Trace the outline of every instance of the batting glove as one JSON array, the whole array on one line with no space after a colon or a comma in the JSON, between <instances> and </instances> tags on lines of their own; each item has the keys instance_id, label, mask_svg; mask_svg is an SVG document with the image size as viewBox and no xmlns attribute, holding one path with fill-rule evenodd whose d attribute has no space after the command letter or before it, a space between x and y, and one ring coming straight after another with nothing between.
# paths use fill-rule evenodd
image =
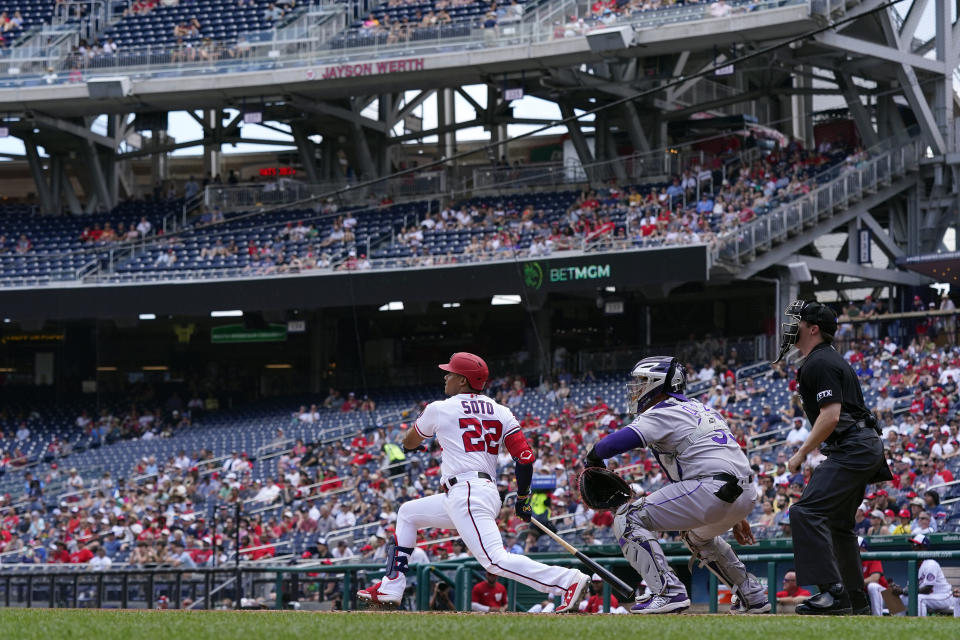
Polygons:
<instances>
[{"instance_id":1,"label":"batting glove","mask_svg":"<svg viewBox=\"0 0 960 640\"><path fill-rule=\"evenodd\" d=\"M529 495L517 495L515 506L515 510L517 517L518 517L525 522L529 522L533 514L529 499Z\"/></svg>"}]
</instances>

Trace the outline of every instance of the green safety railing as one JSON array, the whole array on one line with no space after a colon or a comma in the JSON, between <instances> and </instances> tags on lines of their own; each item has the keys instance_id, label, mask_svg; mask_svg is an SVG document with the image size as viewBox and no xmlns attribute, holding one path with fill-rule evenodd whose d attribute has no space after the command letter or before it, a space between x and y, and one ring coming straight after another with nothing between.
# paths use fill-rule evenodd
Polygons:
<instances>
[{"instance_id":1,"label":"green safety railing","mask_svg":"<svg viewBox=\"0 0 960 640\"><path fill-rule=\"evenodd\" d=\"M483 579L482 566L474 559L415 565L417 582L414 596L418 610L428 610L433 577L450 584L454 591L453 603L457 611L470 611L472 587L477 578ZM276 573L276 609L282 608L283 580L287 574L343 574L343 610L351 610L354 587L359 585L358 574L363 572L373 577L383 576L383 563L378 564L328 565L304 567L266 567L258 571ZM919 560L929 558L955 560L960 559L960 550L938 550L934 551L868 551L861 554L864 559L906 561L910 584L907 613L912 616L917 615L917 572ZM793 552L762 553L742 553L738 556L745 563L766 563L767 588L772 612L777 612L776 592L778 564L794 563ZM709 573L709 612L718 612L718 581L714 573ZM537 554L537 558L562 566L580 566L579 561L569 556L556 556L552 554ZM594 560L600 565L610 568L629 565L623 557L602 557L594 556ZM516 610L517 594L517 582L510 579L507 583L507 610ZM602 595L604 612L610 612L611 586L604 581ZM690 555L667 555L667 561L673 565L689 565ZM450 572L454 574L453 578L448 577Z\"/></svg>"}]
</instances>

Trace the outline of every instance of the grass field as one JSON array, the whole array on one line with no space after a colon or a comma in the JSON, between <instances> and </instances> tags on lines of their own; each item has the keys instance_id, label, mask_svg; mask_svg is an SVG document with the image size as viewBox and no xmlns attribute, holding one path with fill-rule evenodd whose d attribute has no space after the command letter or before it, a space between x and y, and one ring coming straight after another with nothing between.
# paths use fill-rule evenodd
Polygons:
<instances>
[{"instance_id":1,"label":"grass field","mask_svg":"<svg viewBox=\"0 0 960 640\"><path fill-rule=\"evenodd\" d=\"M688 615L643 617L637 616L431 614L362 612L344 613L195 611L124 611L9 609L0 611L0 633L4 639L29 640L89 639L94 640L207 640L317 638L397 640L411 638L418 640L469 640L476 639L623 640L638 638L653 640L707 640L712 638L735 640L879 640L887 637L908 640L957 640L960 636L960 620L945 617L915 618L804 618L796 616L772 616Z\"/></svg>"}]
</instances>

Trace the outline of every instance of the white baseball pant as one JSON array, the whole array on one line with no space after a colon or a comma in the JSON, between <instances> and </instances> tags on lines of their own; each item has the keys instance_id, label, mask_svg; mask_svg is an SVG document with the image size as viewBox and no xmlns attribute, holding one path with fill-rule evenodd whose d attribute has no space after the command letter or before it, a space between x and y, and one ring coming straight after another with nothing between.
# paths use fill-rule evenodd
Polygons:
<instances>
[{"instance_id":1,"label":"white baseball pant","mask_svg":"<svg viewBox=\"0 0 960 640\"><path fill-rule=\"evenodd\" d=\"M930 611L952 612L954 617L960 617L960 599L952 596L946 596L927 594L918 594L918 617L926 617Z\"/></svg>"},{"instance_id":2,"label":"white baseball pant","mask_svg":"<svg viewBox=\"0 0 960 640\"><path fill-rule=\"evenodd\" d=\"M458 482L446 494L438 494L406 502L399 508L396 527L397 544L401 547L415 547L417 531L424 528L454 528L477 561L488 571L517 581L540 591L554 595L561 594L582 575L576 569L545 565L522 555L506 552L496 520L502 504L496 485L490 480L475 478Z\"/></svg>"},{"instance_id":3,"label":"white baseball pant","mask_svg":"<svg viewBox=\"0 0 960 640\"><path fill-rule=\"evenodd\" d=\"M871 614L875 616L882 616L884 607L882 593L885 589L883 586L876 582L870 582L865 585L870 604Z\"/></svg>"}]
</instances>

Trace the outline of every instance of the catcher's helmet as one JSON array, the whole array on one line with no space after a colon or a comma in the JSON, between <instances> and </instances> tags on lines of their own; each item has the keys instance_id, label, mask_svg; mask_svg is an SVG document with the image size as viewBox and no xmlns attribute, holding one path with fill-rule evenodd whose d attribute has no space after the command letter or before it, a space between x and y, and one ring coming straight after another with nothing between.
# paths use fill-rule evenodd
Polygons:
<instances>
[{"instance_id":1,"label":"catcher's helmet","mask_svg":"<svg viewBox=\"0 0 960 640\"><path fill-rule=\"evenodd\" d=\"M638 362L630 372L631 380L627 383L628 399L628 411L634 414L639 414L645 411L661 393L683 393L687 382L686 370L676 357L667 356L645 358Z\"/></svg>"},{"instance_id":2,"label":"catcher's helmet","mask_svg":"<svg viewBox=\"0 0 960 640\"><path fill-rule=\"evenodd\" d=\"M472 388L479 391L483 390L489 375L489 370L484 360L478 356L465 352L456 352L451 357L449 363L438 365L440 369L464 376L468 381Z\"/></svg>"}]
</instances>

